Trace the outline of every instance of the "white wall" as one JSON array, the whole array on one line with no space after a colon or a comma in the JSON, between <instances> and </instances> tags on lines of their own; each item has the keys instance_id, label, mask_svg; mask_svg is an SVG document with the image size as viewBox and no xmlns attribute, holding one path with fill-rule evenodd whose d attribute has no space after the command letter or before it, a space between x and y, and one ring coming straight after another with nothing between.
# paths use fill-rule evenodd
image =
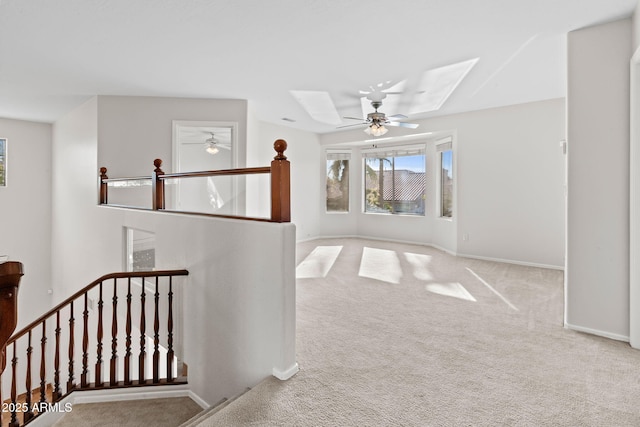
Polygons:
<instances>
[{"instance_id":1,"label":"white wall","mask_svg":"<svg viewBox=\"0 0 640 427\"><path fill-rule=\"evenodd\" d=\"M416 132L433 132L429 140L445 134L454 134L454 171L457 194L453 222L438 218L435 209L435 183L428 183L428 205L427 216L423 218L364 214L358 202L352 204L353 213L349 215L324 214L321 218L321 233L329 235L340 233L404 240L424 244L433 244L449 251L463 255L559 268L564 265L564 181L565 159L559 144L565 137L565 104L563 99L551 100L438 117L422 120ZM323 135L321 139L322 146L337 146L345 142L365 140L361 130ZM428 145L428 167L433 173L437 165L432 145ZM361 196L359 171L350 182L357 187L351 195L359 200ZM341 228L340 222L352 228ZM463 240L465 234L469 239Z\"/></svg>"},{"instance_id":2,"label":"white wall","mask_svg":"<svg viewBox=\"0 0 640 427\"><path fill-rule=\"evenodd\" d=\"M156 234L156 269L187 268L191 273L184 286L183 304L184 360L189 367L189 383L192 390L211 405L223 397L230 397L255 384L271 374L286 375L295 371L295 228L292 224L277 224L185 216L163 213L127 210L97 206L97 169L98 147L106 144L99 152L116 162L118 150L141 157L152 144L147 143L142 147L127 146L123 140L108 138L104 141L99 140L98 135L112 135L117 132L108 127L120 127L115 109L120 102L131 109L131 103L111 98L107 99L110 108L104 110L101 98L95 98L54 124L54 202L52 256L54 266L54 296L60 300L105 273L123 270L123 227L132 227ZM171 122L165 129L168 133L166 148L171 153ZM182 112L180 120L201 120ZM124 174L137 173L114 163ZM131 115L147 114L146 107L142 105L144 113L128 110ZM143 119L135 132L140 133L145 125ZM147 126L154 121L150 117ZM215 120L219 117L206 117Z\"/></svg>"},{"instance_id":3,"label":"white wall","mask_svg":"<svg viewBox=\"0 0 640 427\"><path fill-rule=\"evenodd\" d=\"M317 134L259 121L257 128L257 136L255 141L250 141L247 147L248 156L247 165L251 167L268 166L276 154L273 148L273 144L278 138L287 141L288 147L285 153L291 164L291 220L296 226L297 239L302 240L319 236L319 220L321 209L319 202L324 195L324 183L319 174L318 160L321 156ZM263 193L261 203L269 205L270 201L267 194Z\"/></svg>"},{"instance_id":4,"label":"white wall","mask_svg":"<svg viewBox=\"0 0 640 427\"><path fill-rule=\"evenodd\" d=\"M19 291L18 320L17 331L50 307L51 298L47 291L51 285L51 261L50 257L51 237L51 128L50 124L4 119L0 119L0 138L8 139L8 166L7 187L0 187L0 222L2 229L0 233L0 255L8 255L10 260L23 262L24 274Z\"/></svg>"},{"instance_id":5,"label":"white wall","mask_svg":"<svg viewBox=\"0 0 640 427\"><path fill-rule=\"evenodd\" d=\"M632 51L636 51L640 45L640 3L638 3L632 16Z\"/></svg>"},{"instance_id":6,"label":"white wall","mask_svg":"<svg viewBox=\"0 0 640 427\"><path fill-rule=\"evenodd\" d=\"M566 325L570 327L620 339L628 339L629 333L629 104L630 97L629 68L632 40L631 20L627 19L568 33L568 95L567 99L568 123L567 131L569 148L568 161L568 212L566 286Z\"/></svg>"},{"instance_id":7,"label":"white wall","mask_svg":"<svg viewBox=\"0 0 640 427\"><path fill-rule=\"evenodd\" d=\"M97 179L98 175L97 156L97 99L93 98L77 109L55 123L53 127L53 145L52 166L53 170L52 191L52 244L51 249L53 293L54 302L60 301L101 275L121 269L121 262L110 260L103 254L120 241L121 236L107 233L105 229L97 225L104 221L104 212L97 209Z\"/></svg>"},{"instance_id":8,"label":"white wall","mask_svg":"<svg viewBox=\"0 0 640 427\"><path fill-rule=\"evenodd\" d=\"M630 225L630 245L629 249L630 261L629 290L630 309L629 332L629 341L632 347L640 349L640 297L640 262L638 262L640 251L640 117L640 4L638 4L632 17L632 55L630 70L630 150L629 156L630 160Z\"/></svg>"},{"instance_id":9,"label":"white wall","mask_svg":"<svg viewBox=\"0 0 640 427\"><path fill-rule=\"evenodd\" d=\"M153 160L159 158L163 160L162 169L167 173L172 172L172 120L212 121L238 122L238 153L239 167L243 167L246 154L247 100L226 100L153 97L98 96L98 138L100 142L98 149L98 165L107 167L109 176L117 177L150 175L153 170Z\"/></svg>"}]
</instances>

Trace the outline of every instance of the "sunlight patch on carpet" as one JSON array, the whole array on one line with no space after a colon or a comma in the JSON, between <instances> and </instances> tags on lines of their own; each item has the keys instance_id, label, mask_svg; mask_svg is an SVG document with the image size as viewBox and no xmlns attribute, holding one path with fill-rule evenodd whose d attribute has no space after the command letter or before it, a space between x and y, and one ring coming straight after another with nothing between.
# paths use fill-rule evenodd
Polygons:
<instances>
[{"instance_id":1,"label":"sunlight patch on carpet","mask_svg":"<svg viewBox=\"0 0 640 427\"><path fill-rule=\"evenodd\" d=\"M420 280L424 280L429 281L435 279L429 269L429 264L431 263L432 257L431 255L418 254L405 252L404 254L405 258L409 264L413 267L413 273L414 277Z\"/></svg>"},{"instance_id":2,"label":"sunlight patch on carpet","mask_svg":"<svg viewBox=\"0 0 640 427\"><path fill-rule=\"evenodd\" d=\"M463 285L457 282L453 282L451 283L434 283L426 285L426 290L433 293L446 296L457 298L464 300L476 302L476 300L467 290Z\"/></svg>"},{"instance_id":3,"label":"sunlight patch on carpet","mask_svg":"<svg viewBox=\"0 0 640 427\"><path fill-rule=\"evenodd\" d=\"M364 247L359 272L359 276L387 282L387 283L398 284L402 276L402 271L399 259L395 251Z\"/></svg>"},{"instance_id":4,"label":"sunlight patch on carpet","mask_svg":"<svg viewBox=\"0 0 640 427\"><path fill-rule=\"evenodd\" d=\"M467 270L476 278L490 290L496 295L512 309L518 311L520 310L515 306L501 294L488 283L478 275L472 270L470 268L466 267L466 271Z\"/></svg>"},{"instance_id":5,"label":"sunlight patch on carpet","mask_svg":"<svg viewBox=\"0 0 640 427\"><path fill-rule=\"evenodd\" d=\"M327 276L340 253L343 247L344 246L318 246L296 267L296 278L322 278Z\"/></svg>"}]
</instances>

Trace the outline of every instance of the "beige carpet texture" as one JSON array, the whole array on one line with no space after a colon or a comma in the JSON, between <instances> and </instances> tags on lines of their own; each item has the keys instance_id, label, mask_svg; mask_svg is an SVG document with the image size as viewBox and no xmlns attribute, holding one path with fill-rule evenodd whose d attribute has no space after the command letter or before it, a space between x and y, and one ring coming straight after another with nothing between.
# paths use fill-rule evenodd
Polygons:
<instances>
[{"instance_id":1,"label":"beige carpet texture","mask_svg":"<svg viewBox=\"0 0 640 427\"><path fill-rule=\"evenodd\" d=\"M640 353L624 343L563 329L563 275L561 271L455 257L433 248L358 239L324 239L298 244L297 319L297 351L300 371L287 382L269 378L198 425L202 426L640 426Z\"/></svg>"},{"instance_id":2,"label":"beige carpet texture","mask_svg":"<svg viewBox=\"0 0 640 427\"><path fill-rule=\"evenodd\" d=\"M152 399L97 403L75 404L72 411L68 413L53 426L56 427L176 427L202 411L201 407L188 397L170 398Z\"/></svg>"}]
</instances>

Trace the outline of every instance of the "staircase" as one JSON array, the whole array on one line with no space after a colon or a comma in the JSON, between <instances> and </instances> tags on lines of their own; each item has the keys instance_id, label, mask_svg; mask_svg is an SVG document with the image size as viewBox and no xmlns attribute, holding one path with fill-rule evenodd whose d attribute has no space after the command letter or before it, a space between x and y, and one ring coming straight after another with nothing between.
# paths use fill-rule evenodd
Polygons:
<instances>
[{"instance_id":1,"label":"staircase","mask_svg":"<svg viewBox=\"0 0 640 427\"><path fill-rule=\"evenodd\" d=\"M183 283L179 277L189 275L187 270L168 270L162 271L113 273L100 277L10 337L2 347L3 363L7 369L0 374L0 384L10 388L10 398L5 400L0 394L3 410L1 426L17 427L25 425L75 391L98 390L133 387L186 384L187 379L174 347L174 285ZM22 272L20 263L2 263L0 267L0 305L0 332L14 328L17 317L16 301L18 282Z\"/></svg>"}]
</instances>

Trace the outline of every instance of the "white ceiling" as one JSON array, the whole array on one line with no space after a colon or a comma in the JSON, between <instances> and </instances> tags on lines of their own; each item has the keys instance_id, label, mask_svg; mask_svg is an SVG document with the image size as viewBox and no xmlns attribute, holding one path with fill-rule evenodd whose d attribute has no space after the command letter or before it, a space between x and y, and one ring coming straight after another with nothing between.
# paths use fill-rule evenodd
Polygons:
<instances>
[{"instance_id":1,"label":"white ceiling","mask_svg":"<svg viewBox=\"0 0 640 427\"><path fill-rule=\"evenodd\" d=\"M341 0L0 0L0 117L52 122L95 94L247 99L259 119L321 133L335 131L336 126L314 121L289 91L323 91L329 94L341 116L363 116L358 92L385 81L394 84L405 81L405 92L392 112L382 107L385 114L403 113L416 118L565 96L566 34L571 30L630 16L638 0ZM437 112L409 114L412 99L425 71L476 58L479 60Z\"/></svg>"}]
</instances>

